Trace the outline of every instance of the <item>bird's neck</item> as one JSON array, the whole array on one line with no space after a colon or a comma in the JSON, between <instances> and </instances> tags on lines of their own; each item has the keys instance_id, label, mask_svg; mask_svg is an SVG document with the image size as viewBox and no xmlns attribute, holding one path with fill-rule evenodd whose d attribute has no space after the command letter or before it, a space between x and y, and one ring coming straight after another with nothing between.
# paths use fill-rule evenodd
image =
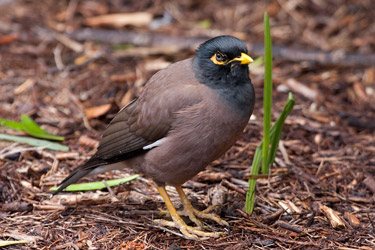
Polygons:
<instances>
[{"instance_id":1,"label":"bird's neck","mask_svg":"<svg viewBox=\"0 0 375 250\"><path fill-rule=\"evenodd\" d=\"M242 112L245 114L251 114L253 110L255 97L254 90L253 86L249 77L249 73L248 68L240 68L239 66L228 71L222 70L224 71L215 72L214 74L207 69L198 64L198 60L193 60L193 70L196 77L199 81L217 92L221 98L225 101L238 112Z\"/></svg>"}]
</instances>

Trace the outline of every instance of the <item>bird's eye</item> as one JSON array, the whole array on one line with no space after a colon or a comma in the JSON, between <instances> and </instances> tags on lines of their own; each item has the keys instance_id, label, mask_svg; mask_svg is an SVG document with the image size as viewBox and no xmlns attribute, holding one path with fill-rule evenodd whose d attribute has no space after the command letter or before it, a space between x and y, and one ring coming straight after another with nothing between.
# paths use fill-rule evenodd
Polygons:
<instances>
[{"instance_id":1,"label":"bird's eye","mask_svg":"<svg viewBox=\"0 0 375 250\"><path fill-rule=\"evenodd\" d=\"M216 53L216 60L219 62L221 62L225 60L224 56L222 54L218 53Z\"/></svg>"},{"instance_id":2,"label":"bird's eye","mask_svg":"<svg viewBox=\"0 0 375 250\"><path fill-rule=\"evenodd\" d=\"M211 61L217 65L225 65L227 61L227 59L226 55L218 51L219 52L214 53L210 59Z\"/></svg>"}]
</instances>

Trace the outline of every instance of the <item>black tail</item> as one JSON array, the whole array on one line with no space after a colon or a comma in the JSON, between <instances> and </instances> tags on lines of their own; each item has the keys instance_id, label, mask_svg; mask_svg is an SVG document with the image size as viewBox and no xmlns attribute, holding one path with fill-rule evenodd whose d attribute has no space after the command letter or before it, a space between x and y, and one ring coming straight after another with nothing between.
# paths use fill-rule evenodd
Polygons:
<instances>
[{"instance_id":1,"label":"black tail","mask_svg":"<svg viewBox=\"0 0 375 250\"><path fill-rule=\"evenodd\" d=\"M63 190L70 185L76 183L78 180L87 175L93 170L97 167L108 164L107 162L100 158L94 155L85 163L73 172L61 182L59 187L57 191L56 191L52 194L55 195Z\"/></svg>"},{"instance_id":2,"label":"black tail","mask_svg":"<svg viewBox=\"0 0 375 250\"><path fill-rule=\"evenodd\" d=\"M101 166L119 162L123 161L136 156L144 153L148 151L149 149L145 150L142 148L123 154L108 158L104 159L103 158L96 155L96 154L92 156L89 160L80 167L73 172L61 182L59 187L58 190L53 193L53 195L55 195L66 188L68 186L77 182L78 180L87 175L96 168Z\"/></svg>"}]
</instances>

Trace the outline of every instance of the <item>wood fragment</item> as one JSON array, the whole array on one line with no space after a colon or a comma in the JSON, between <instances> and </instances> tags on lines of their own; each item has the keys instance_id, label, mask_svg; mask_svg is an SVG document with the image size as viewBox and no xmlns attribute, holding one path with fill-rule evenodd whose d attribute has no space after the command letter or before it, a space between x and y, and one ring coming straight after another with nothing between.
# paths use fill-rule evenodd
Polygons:
<instances>
[{"instance_id":1,"label":"wood fragment","mask_svg":"<svg viewBox=\"0 0 375 250\"><path fill-rule=\"evenodd\" d=\"M349 195L348 200L355 202L364 203L368 203L372 202L371 199L365 198L367 197L354 196L350 196Z\"/></svg>"},{"instance_id":2,"label":"wood fragment","mask_svg":"<svg viewBox=\"0 0 375 250\"><path fill-rule=\"evenodd\" d=\"M285 200L287 201L279 201L278 203L286 212L290 214L294 214L296 213L298 214L302 212L303 211L294 204L294 203L289 200Z\"/></svg>"},{"instance_id":3,"label":"wood fragment","mask_svg":"<svg viewBox=\"0 0 375 250\"><path fill-rule=\"evenodd\" d=\"M60 71L64 70L65 66L62 59L61 55L63 47L61 44L58 44L53 51L54 58L57 69Z\"/></svg>"},{"instance_id":4,"label":"wood fragment","mask_svg":"<svg viewBox=\"0 0 375 250\"><path fill-rule=\"evenodd\" d=\"M241 194L246 195L246 191L243 189L232 183L227 180L224 179L222 182L222 184L231 189Z\"/></svg>"},{"instance_id":5,"label":"wood fragment","mask_svg":"<svg viewBox=\"0 0 375 250\"><path fill-rule=\"evenodd\" d=\"M2 211L9 212L28 212L32 211L33 205L27 202L23 202L13 201L15 202L6 203L2 205Z\"/></svg>"},{"instance_id":6,"label":"wood fragment","mask_svg":"<svg viewBox=\"0 0 375 250\"><path fill-rule=\"evenodd\" d=\"M276 240L277 240L284 243L293 244L304 246L310 246L321 247L320 244L313 241L300 241L290 240L284 237L282 237L274 235L268 234L264 234L264 237L270 238Z\"/></svg>"},{"instance_id":7,"label":"wood fragment","mask_svg":"<svg viewBox=\"0 0 375 250\"><path fill-rule=\"evenodd\" d=\"M75 41L69 37L64 34L55 32L52 32L54 38L64 45L72 50L77 53L82 53L84 50L85 46L79 43L80 42Z\"/></svg>"},{"instance_id":8,"label":"wood fragment","mask_svg":"<svg viewBox=\"0 0 375 250\"><path fill-rule=\"evenodd\" d=\"M147 12L134 12L132 13L119 13L103 15L92 17L86 18L86 24L89 26L95 27L102 26L107 26L119 28L129 25L140 27L148 25L152 22L153 18L152 14L151 14Z\"/></svg>"},{"instance_id":9,"label":"wood fragment","mask_svg":"<svg viewBox=\"0 0 375 250\"><path fill-rule=\"evenodd\" d=\"M364 180L363 182L369 190L373 191L371 192L375 194L375 179L371 176L367 176Z\"/></svg>"},{"instance_id":10,"label":"wood fragment","mask_svg":"<svg viewBox=\"0 0 375 250\"><path fill-rule=\"evenodd\" d=\"M79 144L85 146L92 148L97 148L99 144L99 141L96 139L91 138L86 135L82 135L82 137L81 135L78 141Z\"/></svg>"},{"instance_id":11,"label":"wood fragment","mask_svg":"<svg viewBox=\"0 0 375 250\"><path fill-rule=\"evenodd\" d=\"M289 78L286 82L286 84L292 91L300 94L308 99L313 101L316 100L317 96L319 95L318 91L310 88L309 87L293 78Z\"/></svg>"},{"instance_id":12,"label":"wood fragment","mask_svg":"<svg viewBox=\"0 0 375 250\"><path fill-rule=\"evenodd\" d=\"M56 155L56 159L59 160L74 159L78 159L79 157L79 153L77 152L69 152L65 153L57 153Z\"/></svg>"},{"instance_id":13,"label":"wood fragment","mask_svg":"<svg viewBox=\"0 0 375 250\"><path fill-rule=\"evenodd\" d=\"M97 204L101 203L110 202L110 196L108 192L105 192L98 191L94 192L89 192L66 194L59 194L52 197L52 199L44 201L41 205L37 208L44 209L65 209L65 206L74 205L76 205L80 203L89 204Z\"/></svg>"},{"instance_id":14,"label":"wood fragment","mask_svg":"<svg viewBox=\"0 0 375 250\"><path fill-rule=\"evenodd\" d=\"M345 223L342 221L337 212L330 208L320 203L319 204L319 209L327 218L331 224L332 227L335 228L345 228Z\"/></svg>"},{"instance_id":15,"label":"wood fragment","mask_svg":"<svg viewBox=\"0 0 375 250\"><path fill-rule=\"evenodd\" d=\"M66 206L62 205L55 204L53 205L36 204L33 205L34 209L41 210L59 210L64 211L66 210Z\"/></svg>"},{"instance_id":16,"label":"wood fragment","mask_svg":"<svg viewBox=\"0 0 375 250\"><path fill-rule=\"evenodd\" d=\"M207 170L201 172L196 175L196 178L201 181L207 181L216 182L221 181L221 180L230 178L231 176L232 175L227 172L214 172Z\"/></svg>"},{"instance_id":17,"label":"wood fragment","mask_svg":"<svg viewBox=\"0 0 375 250\"><path fill-rule=\"evenodd\" d=\"M263 220L264 223L267 224L271 224L273 223L280 218L280 216L284 213L284 209L278 209L278 210L270 215L265 217Z\"/></svg>"},{"instance_id":18,"label":"wood fragment","mask_svg":"<svg viewBox=\"0 0 375 250\"><path fill-rule=\"evenodd\" d=\"M303 232L303 228L302 230L299 226L293 225L287 222L279 220L275 223L282 228L283 228L296 233L300 233Z\"/></svg>"},{"instance_id":19,"label":"wood fragment","mask_svg":"<svg viewBox=\"0 0 375 250\"><path fill-rule=\"evenodd\" d=\"M279 144L279 148L285 162L285 163L290 165L291 163L290 159L289 161L289 156L283 142L283 140L280 140Z\"/></svg>"},{"instance_id":20,"label":"wood fragment","mask_svg":"<svg viewBox=\"0 0 375 250\"><path fill-rule=\"evenodd\" d=\"M14 90L14 94L17 95L22 93L26 90L33 86L36 82L34 79L29 78L25 81L19 86Z\"/></svg>"},{"instance_id":21,"label":"wood fragment","mask_svg":"<svg viewBox=\"0 0 375 250\"><path fill-rule=\"evenodd\" d=\"M345 212L344 214L344 218L348 221L350 225L356 228L359 227L361 227L361 222L359 220L355 215L348 212Z\"/></svg>"}]
</instances>

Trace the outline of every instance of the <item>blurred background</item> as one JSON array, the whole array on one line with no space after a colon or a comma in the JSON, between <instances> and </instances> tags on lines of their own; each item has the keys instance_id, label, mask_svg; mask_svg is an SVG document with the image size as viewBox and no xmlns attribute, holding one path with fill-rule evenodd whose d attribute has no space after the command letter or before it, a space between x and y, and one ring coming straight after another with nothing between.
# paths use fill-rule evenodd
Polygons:
<instances>
[{"instance_id":1,"label":"blurred background","mask_svg":"<svg viewBox=\"0 0 375 250\"><path fill-rule=\"evenodd\" d=\"M219 184L226 186L231 200L223 205L222 215L234 218L231 229L233 233L227 240L216 240L217 249L242 249L246 246L281 246L285 248L300 247L303 242L313 248L318 247L374 247L374 238L368 238L375 215L369 208L373 206L375 189L375 137L375 2L371 0L292 0L258 1L227 0L217 1L160 1L139 0L135 1L51 0L0 0L0 118L18 121L23 113L30 116L47 131L64 136L64 143L71 148L68 155L44 150L25 150L23 145L0 141L0 203L21 202L31 205L24 210L10 209L0 213L0 231L4 232L3 239L32 238L26 247L43 249L57 241L56 249L69 248L68 242L87 247L87 238L91 241L93 249L129 249L126 244L142 237L145 248L167 248L174 244L194 248L198 243L187 241L153 228L146 212L130 216L138 226L120 226L110 222L110 218L120 222L124 215L118 212L130 209L125 202L144 210L144 202L148 202L148 208L156 213L162 203L155 198L145 198L141 195L153 193L152 187L138 180L133 184L139 192L134 195L127 186L114 189L117 194L122 194L121 203L109 204L103 200L95 208L88 205L66 205L49 210L39 204L52 206L62 202L49 203L48 188L58 183L94 150L106 125L123 106L138 96L150 76L174 62L194 56L194 51L201 42L218 35L234 35L247 43L250 56L261 59L249 68L257 96L254 114L245 131L243 138L224 156L186 185L192 195L198 197L198 207L210 204L209 191ZM261 58L263 54L263 16L265 11L269 12L274 55L273 85L273 121L279 116L289 92L294 94L297 104L286 122L282 137L282 153L278 153L271 180L258 183L256 210L251 218L243 214L244 194L254 152L262 137L262 119L263 67ZM301 210L295 212L298 216L285 215L281 219L302 229L294 235L280 224L262 221L261 216L266 217L283 207L279 202L291 202ZM359 226L353 226L347 218L342 229L333 229L328 221L322 218L318 205L323 203L330 206L342 216L347 212L358 218ZM85 217L90 225L83 234L81 215L86 211L96 213L100 226L95 226L95 218ZM23 135L8 128L0 127L0 133ZM70 230L65 226L69 218L74 218L76 227ZM41 216L48 214L45 225L38 225ZM119 177L122 173L100 175L103 178ZM228 241L238 242L238 248L229 248ZM302 234L306 228L314 228L311 235ZM283 242L280 237L292 237L295 241ZM260 223L268 224L272 231L265 231ZM201 243L209 248L213 242ZM321 228L327 233L322 237ZM309 222L309 214L315 219Z\"/></svg>"}]
</instances>

